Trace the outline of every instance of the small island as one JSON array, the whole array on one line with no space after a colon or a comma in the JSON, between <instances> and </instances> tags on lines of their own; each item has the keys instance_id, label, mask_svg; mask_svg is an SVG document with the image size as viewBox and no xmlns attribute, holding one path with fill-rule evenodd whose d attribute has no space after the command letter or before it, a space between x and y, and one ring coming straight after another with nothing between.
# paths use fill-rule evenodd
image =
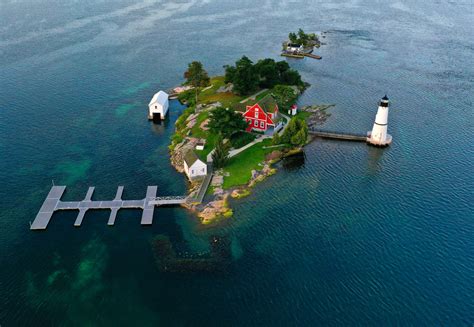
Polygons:
<instances>
[{"instance_id":1,"label":"small island","mask_svg":"<svg viewBox=\"0 0 474 327\"><path fill-rule=\"evenodd\" d=\"M299 58L309 57L315 59L322 59L322 57L312 53L315 47L318 48L321 46L321 43L318 36L314 33L306 33L300 28L297 33L290 32L288 36L288 40L282 43L282 51L281 55L286 57Z\"/></svg>"},{"instance_id":2,"label":"small island","mask_svg":"<svg viewBox=\"0 0 474 327\"><path fill-rule=\"evenodd\" d=\"M184 76L186 80L177 98L187 106L176 122L176 128L169 147L172 165L179 171L186 174L190 182L190 198L197 197L203 180L208 174L208 169L213 169L213 177L207 194L212 200L202 203L188 203L184 206L196 212L203 224L209 224L231 216L233 212L228 203L229 197L240 198L249 194L252 187L277 171L271 165L284 157L300 152L309 139L308 124L317 124L322 122L329 116L326 112L327 106L310 106L299 109L296 105L297 98L309 85L303 82L299 73L290 67L287 62L270 59L263 59L253 63L248 57L244 56L232 65L224 66L225 72L224 76L209 77L202 64L196 61L189 64Z\"/></svg>"}]
</instances>

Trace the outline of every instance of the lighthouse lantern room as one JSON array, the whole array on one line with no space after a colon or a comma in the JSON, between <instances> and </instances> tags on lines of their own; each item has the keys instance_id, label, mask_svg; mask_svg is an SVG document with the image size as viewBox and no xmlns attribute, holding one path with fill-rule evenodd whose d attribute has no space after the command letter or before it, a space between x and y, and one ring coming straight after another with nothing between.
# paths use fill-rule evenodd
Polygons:
<instances>
[{"instance_id":1,"label":"lighthouse lantern room","mask_svg":"<svg viewBox=\"0 0 474 327\"><path fill-rule=\"evenodd\" d=\"M392 136L389 134L387 134L388 119L389 103L389 98L385 95L381 100L379 104L378 109L375 120L372 130L367 133L367 142L372 145L381 147L388 146L392 141Z\"/></svg>"}]
</instances>

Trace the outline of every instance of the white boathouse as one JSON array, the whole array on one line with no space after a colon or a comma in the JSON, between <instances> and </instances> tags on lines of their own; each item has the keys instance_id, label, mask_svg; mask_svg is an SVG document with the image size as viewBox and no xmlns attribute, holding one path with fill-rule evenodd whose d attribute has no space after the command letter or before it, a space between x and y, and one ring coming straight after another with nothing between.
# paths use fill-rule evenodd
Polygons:
<instances>
[{"instance_id":1,"label":"white boathouse","mask_svg":"<svg viewBox=\"0 0 474 327\"><path fill-rule=\"evenodd\" d=\"M167 114L169 105L169 97L167 93L163 91L158 91L160 92L155 93L148 105L149 107L149 112L148 119L153 119L154 117L158 117L162 120L164 120Z\"/></svg>"},{"instance_id":2,"label":"white boathouse","mask_svg":"<svg viewBox=\"0 0 474 327\"><path fill-rule=\"evenodd\" d=\"M207 164L199 159L197 155L196 155L194 151L190 150L184 156L184 170L186 174L190 180L193 180L200 177L204 177L207 173Z\"/></svg>"}]
</instances>

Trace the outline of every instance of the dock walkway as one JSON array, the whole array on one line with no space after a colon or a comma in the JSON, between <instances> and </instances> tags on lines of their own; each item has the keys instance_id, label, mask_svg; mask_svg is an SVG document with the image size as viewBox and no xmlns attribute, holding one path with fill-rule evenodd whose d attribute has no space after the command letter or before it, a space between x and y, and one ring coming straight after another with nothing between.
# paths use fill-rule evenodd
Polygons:
<instances>
[{"instance_id":1,"label":"dock walkway","mask_svg":"<svg viewBox=\"0 0 474 327\"><path fill-rule=\"evenodd\" d=\"M327 131L321 130L311 129L307 132L312 135L323 138L332 139L333 139L362 142L367 142L367 135L356 133L344 133L333 131Z\"/></svg>"},{"instance_id":2,"label":"dock walkway","mask_svg":"<svg viewBox=\"0 0 474 327\"><path fill-rule=\"evenodd\" d=\"M53 186L29 229L34 230L45 230L55 211L74 210L80 211L73 225L77 227L81 226L85 215L88 210L107 209L111 211L108 221L109 227L115 224L116 217L119 210L129 208L142 210L141 225L151 225L153 221L153 215L155 206L180 204L186 202L187 196L171 196L157 197L157 186L148 186L145 198L138 200L123 200L122 197L124 186L119 186L113 200L109 201L94 201L92 198L95 188L90 186L85 197L82 201L60 201L66 189L66 186Z\"/></svg>"}]
</instances>

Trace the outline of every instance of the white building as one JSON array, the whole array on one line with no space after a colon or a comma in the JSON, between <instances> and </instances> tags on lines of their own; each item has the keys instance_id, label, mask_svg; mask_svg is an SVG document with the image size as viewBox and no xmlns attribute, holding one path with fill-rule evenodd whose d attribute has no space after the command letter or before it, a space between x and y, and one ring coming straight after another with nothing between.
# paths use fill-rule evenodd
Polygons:
<instances>
[{"instance_id":1,"label":"white building","mask_svg":"<svg viewBox=\"0 0 474 327\"><path fill-rule=\"evenodd\" d=\"M292 105L288 111L288 114L292 116L295 116L297 114L297 110L298 108L296 104Z\"/></svg>"},{"instance_id":2,"label":"white building","mask_svg":"<svg viewBox=\"0 0 474 327\"><path fill-rule=\"evenodd\" d=\"M184 159L184 170L186 174L190 180L207 175L207 164L199 159L195 153L193 152L195 151L190 150L185 154Z\"/></svg>"},{"instance_id":3,"label":"white building","mask_svg":"<svg viewBox=\"0 0 474 327\"><path fill-rule=\"evenodd\" d=\"M156 116L159 115L160 120L164 120L167 114L169 105L168 94L162 91L160 91L155 94L154 95L149 104L149 112L148 119L152 119Z\"/></svg>"},{"instance_id":4,"label":"white building","mask_svg":"<svg viewBox=\"0 0 474 327\"><path fill-rule=\"evenodd\" d=\"M205 139L199 139L197 143L196 144L195 148L196 150L200 150L200 151L204 150L205 145L206 141Z\"/></svg>"},{"instance_id":5,"label":"white building","mask_svg":"<svg viewBox=\"0 0 474 327\"><path fill-rule=\"evenodd\" d=\"M289 52L293 53L296 52L303 52L304 48L303 45L298 44L288 43L287 46L286 51Z\"/></svg>"},{"instance_id":6,"label":"white building","mask_svg":"<svg viewBox=\"0 0 474 327\"><path fill-rule=\"evenodd\" d=\"M387 134L388 119L389 103L389 98L385 95L381 100L379 104L378 109L372 131L367 132L367 143L377 146L387 146L391 143L392 139L391 135Z\"/></svg>"}]
</instances>

